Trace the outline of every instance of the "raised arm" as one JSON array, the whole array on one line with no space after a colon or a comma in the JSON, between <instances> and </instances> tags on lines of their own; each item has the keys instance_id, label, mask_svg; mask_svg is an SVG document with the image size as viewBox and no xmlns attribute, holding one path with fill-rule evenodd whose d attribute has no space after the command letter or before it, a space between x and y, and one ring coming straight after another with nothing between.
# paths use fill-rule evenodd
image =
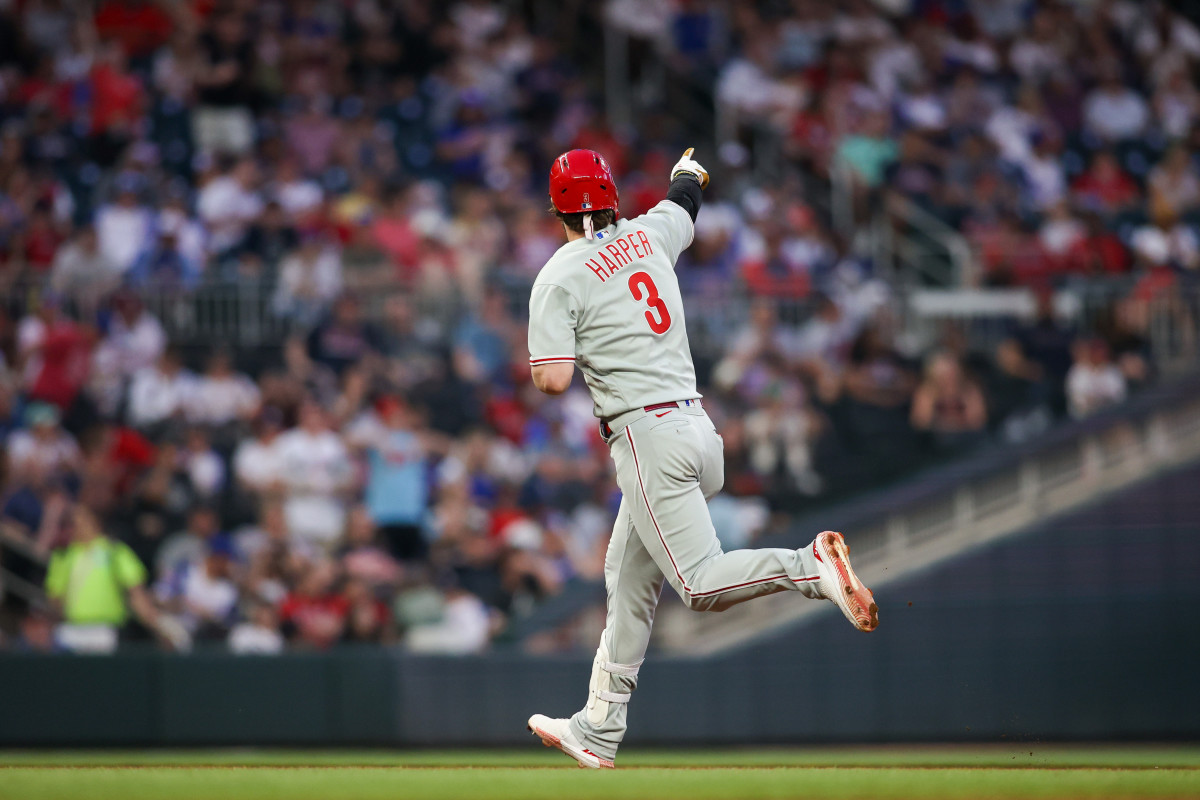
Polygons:
<instances>
[{"instance_id":1,"label":"raised arm","mask_svg":"<svg viewBox=\"0 0 1200 800\"><path fill-rule=\"evenodd\" d=\"M701 206L703 191L708 186L709 176L706 170L691 158L694 148L688 148L671 171L671 182L666 198L685 209L694 223Z\"/></svg>"}]
</instances>

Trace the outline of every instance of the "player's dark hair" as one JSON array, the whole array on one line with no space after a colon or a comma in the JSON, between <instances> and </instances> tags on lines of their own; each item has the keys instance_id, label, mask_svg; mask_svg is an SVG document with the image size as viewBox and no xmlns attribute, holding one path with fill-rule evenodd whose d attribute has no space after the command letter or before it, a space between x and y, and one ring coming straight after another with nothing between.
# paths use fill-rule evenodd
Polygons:
<instances>
[{"instance_id":1,"label":"player's dark hair","mask_svg":"<svg viewBox=\"0 0 1200 800\"><path fill-rule=\"evenodd\" d=\"M569 229L580 234L584 233L583 222L584 213L563 213L552 207L549 210ZM600 230L614 223L616 218L616 212L611 209L606 209L592 212L593 230Z\"/></svg>"}]
</instances>

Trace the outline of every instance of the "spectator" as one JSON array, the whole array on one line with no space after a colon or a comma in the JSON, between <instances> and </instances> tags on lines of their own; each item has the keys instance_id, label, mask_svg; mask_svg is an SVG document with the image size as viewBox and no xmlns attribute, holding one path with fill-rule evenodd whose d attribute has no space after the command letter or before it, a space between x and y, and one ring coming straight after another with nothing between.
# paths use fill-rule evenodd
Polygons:
<instances>
[{"instance_id":1,"label":"spectator","mask_svg":"<svg viewBox=\"0 0 1200 800\"><path fill-rule=\"evenodd\" d=\"M58 646L75 652L110 653L116 649L120 632L127 622L130 610L146 626L159 629L179 646L185 639L176 629L160 620L158 613L144 586L146 579L145 568L128 547L106 537L93 511L81 505L76 505L70 514L71 543L53 553L46 577L46 593L59 610L63 621L54 632Z\"/></svg>"},{"instance_id":2,"label":"spectator","mask_svg":"<svg viewBox=\"0 0 1200 800\"><path fill-rule=\"evenodd\" d=\"M1112 362L1107 344L1096 337L1077 340L1073 348L1074 363L1067 375L1066 391L1071 415L1077 418L1089 416L1106 407L1121 402L1126 397L1126 383L1120 369Z\"/></svg>"},{"instance_id":3,"label":"spectator","mask_svg":"<svg viewBox=\"0 0 1200 800\"><path fill-rule=\"evenodd\" d=\"M338 577L337 567L329 561L320 561L308 568L304 575L298 580L297 589L286 597L280 608L280 614L284 629L292 641L304 647L322 649L330 646L341 638L346 628L346 619L350 605L346 597L334 591L333 586Z\"/></svg>"},{"instance_id":4,"label":"spectator","mask_svg":"<svg viewBox=\"0 0 1200 800\"><path fill-rule=\"evenodd\" d=\"M266 603L257 602L252 605L246 620L234 626L229 635L228 640L229 647L232 652L239 655L277 655L283 651L285 642L280 632L278 615L273 607Z\"/></svg>"},{"instance_id":5,"label":"spectator","mask_svg":"<svg viewBox=\"0 0 1200 800\"><path fill-rule=\"evenodd\" d=\"M103 259L122 275L132 267L149 243L154 226L153 216L150 210L140 202L138 196L143 184L141 176L133 172L120 174L115 181L115 201L103 206L97 211L95 224L99 250Z\"/></svg>"},{"instance_id":6,"label":"spectator","mask_svg":"<svg viewBox=\"0 0 1200 800\"><path fill-rule=\"evenodd\" d=\"M200 40L202 57L196 81L200 106L192 114L193 138L201 152L239 155L248 151L254 142L254 121L249 107L253 99L252 71L255 59L254 46L249 37L244 18L231 10L216 14Z\"/></svg>"},{"instance_id":7,"label":"spectator","mask_svg":"<svg viewBox=\"0 0 1200 800\"><path fill-rule=\"evenodd\" d=\"M452 585L442 593L440 615L435 619L410 627L404 640L407 647L416 653L463 655L481 652L487 646L490 636L490 621L486 606L478 598L461 588Z\"/></svg>"},{"instance_id":8,"label":"spectator","mask_svg":"<svg viewBox=\"0 0 1200 800\"><path fill-rule=\"evenodd\" d=\"M1110 64L1104 67L1105 74L1100 85L1086 96L1084 107L1084 129L1102 143L1107 144L1131 140L1144 133L1149 121L1149 108L1145 98L1121 82L1118 65Z\"/></svg>"},{"instance_id":9,"label":"spectator","mask_svg":"<svg viewBox=\"0 0 1200 800\"><path fill-rule=\"evenodd\" d=\"M275 446L282 466L285 491L285 511L288 528L293 536L324 547L330 547L342 533L345 519L344 493L349 487L353 476L348 453L340 437L328 427L327 412L310 399L299 408L299 426L279 436Z\"/></svg>"},{"instance_id":10,"label":"spectator","mask_svg":"<svg viewBox=\"0 0 1200 800\"><path fill-rule=\"evenodd\" d=\"M264 205L258 188L259 178L258 168L251 158L240 159L227 173L213 178L200 190L197 200L197 209L199 216L210 232L209 249L219 258L231 256L244 242L250 228L263 211ZM198 110L197 115L203 120L203 110Z\"/></svg>"},{"instance_id":11,"label":"spectator","mask_svg":"<svg viewBox=\"0 0 1200 800\"><path fill-rule=\"evenodd\" d=\"M343 294L334 302L331 314L313 329L307 340L307 352L314 362L328 367L339 376L349 368L378 353L381 344L379 334L373 325L364 320L359 300L351 294Z\"/></svg>"},{"instance_id":12,"label":"spectator","mask_svg":"<svg viewBox=\"0 0 1200 800\"><path fill-rule=\"evenodd\" d=\"M348 577L363 581L374 590L391 589L398 583L403 571L399 563L385 550L380 546L381 538L366 506L359 506L352 509L348 517L346 544L342 549L339 556Z\"/></svg>"},{"instance_id":13,"label":"spectator","mask_svg":"<svg viewBox=\"0 0 1200 800\"><path fill-rule=\"evenodd\" d=\"M209 541L209 550L202 561L185 561L178 564L172 573L160 580L156 589L157 597L164 611L174 614L195 641L212 641L225 639L234 613L238 595L236 586L230 578L232 554L228 540L214 539Z\"/></svg>"},{"instance_id":14,"label":"spectator","mask_svg":"<svg viewBox=\"0 0 1200 800\"><path fill-rule=\"evenodd\" d=\"M158 359L155 365L141 369L134 376L130 387L127 415L130 424L140 430L160 433L172 424L182 420L188 403L196 388L196 378L183 367L180 355L175 349L168 348Z\"/></svg>"},{"instance_id":15,"label":"spectator","mask_svg":"<svg viewBox=\"0 0 1200 800\"><path fill-rule=\"evenodd\" d=\"M366 507L374 523L382 527L382 534L392 555L401 559L422 559L428 551L424 529L428 507L428 463L431 453L431 435L420 423L419 413L397 398L385 397L376 403L376 411L358 421L349 432L349 439L366 452L368 466L365 491Z\"/></svg>"},{"instance_id":16,"label":"spectator","mask_svg":"<svg viewBox=\"0 0 1200 800\"><path fill-rule=\"evenodd\" d=\"M60 413L55 406L45 403L33 403L26 409L25 416L28 429L15 431L9 437L7 443L9 469L14 476L35 475L51 481L61 481L69 477L81 465L81 454L75 439L60 427Z\"/></svg>"},{"instance_id":17,"label":"spectator","mask_svg":"<svg viewBox=\"0 0 1200 800\"><path fill-rule=\"evenodd\" d=\"M309 232L301 236L299 249L284 259L280 269L280 280L274 296L273 305L277 314L290 318L301 328L308 327L321 318L337 297L342 287L342 264L339 252L327 243L319 233Z\"/></svg>"},{"instance_id":18,"label":"spectator","mask_svg":"<svg viewBox=\"0 0 1200 800\"><path fill-rule=\"evenodd\" d=\"M1162 162L1151 170L1148 181L1150 215L1154 217L1168 216L1179 217L1200 207L1200 179L1197 175L1193 160L1188 151L1182 145L1176 145L1167 153Z\"/></svg>"},{"instance_id":19,"label":"spectator","mask_svg":"<svg viewBox=\"0 0 1200 800\"><path fill-rule=\"evenodd\" d=\"M350 577L343 591L347 606L346 623L341 641L362 644L381 644L389 642L393 639L390 613L386 605L372 595L366 582Z\"/></svg>"},{"instance_id":20,"label":"spectator","mask_svg":"<svg viewBox=\"0 0 1200 800\"><path fill-rule=\"evenodd\" d=\"M491 291L486 296L478 317L469 317L463 321L456 334L454 355L456 371L465 380L476 383L504 382L506 378L503 372L507 369L509 347L514 335L514 323L508 310L505 295L499 291Z\"/></svg>"},{"instance_id":21,"label":"spectator","mask_svg":"<svg viewBox=\"0 0 1200 800\"><path fill-rule=\"evenodd\" d=\"M233 457L234 473L238 488L254 497L261 497L275 492L283 486L283 468L276 442L283 428L283 416L276 407L263 407L254 423L254 436L243 440L238 446Z\"/></svg>"},{"instance_id":22,"label":"spectator","mask_svg":"<svg viewBox=\"0 0 1200 800\"><path fill-rule=\"evenodd\" d=\"M1104 150L1097 153L1093 159L1088 171L1078 178L1072 186L1072 191L1077 203L1108 216L1113 216L1127 209L1139 199L1139 192L1136 184L1121 168L1116 158L1111 151Z\"/></svg>"},{"instance_id":23,"label":"spectator","mask_svg":"<svg viewBox=\"0 0 1200 800\"><path fill-rule=\"evenodd\" d=\"M864 186L873 188L881 184L886 169L898 156L897 144L889 134L889 117L883 110L870 109L866 111L859 132L846 137L838 147L836 158Z\"/></svg>"},{"instance_id":24,"label":"spectator","mask_svg":"<svg viewBox=\"0 0 1200 800\"><path fill-rule=\"evenodd\" d=\"M263 212L250 227L243 245L243 255L252 257L258 265L264 265L271 270L263 275L263 279L270 279L277 264L283 260L286 255L297 248L300 240L296 229L287 216L279 202L272 200L265 205Z\"/></svg>"},{"instance_id":25,"label":"spectator","mask_svg":"<svg viewBox=\"0 0 1200 800\"><path fill-rule=\"evenodd\" d=\"M121 291L112 298L113 315L109 322L107 336L100 347L112 350L117 376L128 379L143 369L151 367L162 357L167 345L167 335L160 322L145 306L141 299L132 291Z\"/></svg>"},{"instance_id":26,"label":"spectator","mask_svg":"<svg viewBox=\"0 0 1200 800\"><path fill-rule=\"evenodd\" d=\"M175 573L182 565L200 563L213 547L213 543L222 538L219 515L211 505L197 504L189 510L185 529L174 534L167 538L158 549L155 555L155 574L161 578Z\"/></svg>"},{"instance_id":27,"label":"spectator","mask_svg":"<svg viewBox=\"0 0 1200 800\"><path fill-rule=\"evenodd\" d=\"M176 292L196 286L202 278L203 266L184 247L180 237L187 223L180 215L163 212L158 219L153 239L134 261L126 275L126 284L137 287L153 287L158 289Z\"/></svg>"},{"instance_id":28,"label":"spectator","mask_svg":"<svg viewBox=\"0 0 1200 800\"><path fill-rule=\"evenodd\" d=\"M983 395L978 386L964 374L961 364L949 353L938 353L928 361L923 382L918 386L912 402L911 421L914 428L934 434L936 447L959 448L978 443L987 421L987 410Z\"/></svg>"},{"instance_id":29,"label":"spectator","mask_svg":"<svg viewBox=\"0 0 1200 800\"><path fill-rule=\"evenodd\" d=\"M51 288L76 303L96 305L102 297L117 286L121 278L121 268L100 248L96 227L89 225L79 229L75 236L57 250L51 270Z\"/></svg>"},{"instance_id":30,"label":"spectator","mask_svg":"<svg viewBox=\"0 0 1200 800\"><path fill-rule=\"evenodd\" d=\"M18 332L18 347L28 400L45 402L56 406L65 414L72 410L86 379L91 345L90 333L74 322L61 310L61 298L46 294L42 299L38 313L22 319Z\"/></svg>"},{"instance_id":31,"label":"spectator","mask_svg":"<svg viewBox=\"0 0 1200 800\"><path fill-rule=\"evenodd\" d=\"M246 375L234 371L232 356L227 350L216 350L209 358L206 370L197 380L186 402L188 420L193 423L216 429L247 423L255 417L260 408L260 394L258 388Z\"/></svg>"}]
</instances>

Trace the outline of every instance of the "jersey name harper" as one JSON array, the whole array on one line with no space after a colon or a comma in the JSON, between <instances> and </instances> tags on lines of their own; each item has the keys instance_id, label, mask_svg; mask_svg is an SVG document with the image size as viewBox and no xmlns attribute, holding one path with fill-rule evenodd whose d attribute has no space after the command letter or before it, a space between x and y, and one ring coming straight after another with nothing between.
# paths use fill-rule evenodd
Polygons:
<instances>
[{"instance_id":1,"label":"jersey name harper","mask_svg":"<svg viewBox=\"0 0 1200 800\"><path fill-rule=\"evenodd\" d=\"M688 212L672 201L664 200L644 215L619 221L595 233L596 240L578 239L563 245L539 272L531 291L528 337L531 366L573 362L583 374L595 406L595 415L604 418L653 403L697 398L694 369L687 336L682 296L674 269L680 253L691 243L694 228Z\"/></svg>"},{"instance_id":2,"label":"jersey name harper","mask_svg":"<svg viewBox=\"0 0 1200 800\"><path fill-rule=\"evenodd\" d=\"M640 230L625 235L602 247L596 254L585 262L595 275L603 282L620 270L621 266L633 263L630 252L639 260L655 253L645 232Z\"/></svg>"}]
</instances>

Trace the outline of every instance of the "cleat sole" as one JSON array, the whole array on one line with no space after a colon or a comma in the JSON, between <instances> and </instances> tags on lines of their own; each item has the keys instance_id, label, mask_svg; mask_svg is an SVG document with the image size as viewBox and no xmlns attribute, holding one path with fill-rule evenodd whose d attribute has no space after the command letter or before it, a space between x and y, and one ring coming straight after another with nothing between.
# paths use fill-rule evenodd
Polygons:
<instances>
[{"instance_id":1,"label":"cleat sole","mask_svg":"<svg viewBox=\"0 0 1200 800\"><path fill-rule=\"evenodd\" d=\"M841 596L831 598L851 623L860 631L871 632L878 626L878 607L871 592L858 578L849 562L849 547L840 533L827 531L819 535L817 542L818 547L828 558L828 563L835 571L838 583L842 590Z\"/></svg>"}]
</instances>

